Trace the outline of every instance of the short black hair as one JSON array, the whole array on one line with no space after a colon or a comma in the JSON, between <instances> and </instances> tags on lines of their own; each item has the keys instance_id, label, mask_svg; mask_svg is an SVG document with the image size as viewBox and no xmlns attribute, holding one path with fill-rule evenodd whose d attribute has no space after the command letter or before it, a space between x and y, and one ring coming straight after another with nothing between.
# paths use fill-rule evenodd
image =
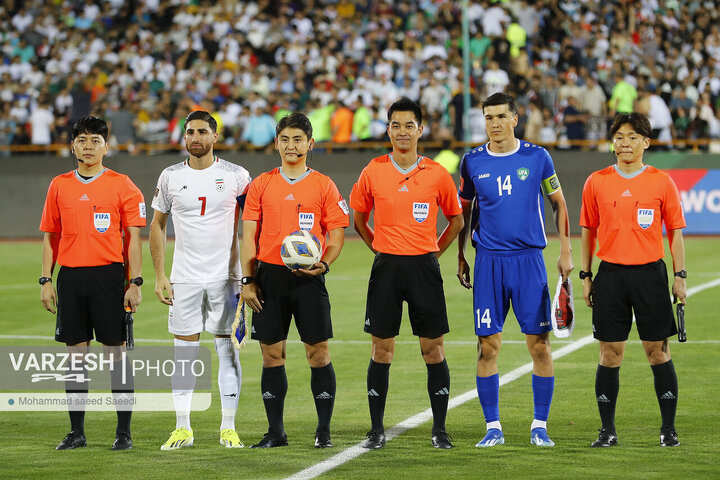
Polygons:
<instances>
[{"instance_id":1,"label":"short black hair","mask_svg":"<svg viewBox=\"0 0 720 480\"><path fill-rule=\"evenodd\" d=\"M390 123L393 113L397 111L408 111L413 113L418 124L422 126L422 109L418 103L406 97L404 97L399 100L393 103L388 111L387 117L388 119L388 123Z\"/></svg>"},{"instance_id":2,"label":"short black hair","mask_svg":"<svg viewBox=\"0 0 720 480\"><path fill-rule=\"evenodd\" d=\"M517 115L517 109L514 97L505 93L499 92L490 95L482 104L483 112L487 106L507 105L509 110L513 115Z\"/></svg>"},{"instance_id":3,"label":"short black hair","mask_svg":"<svg viewBox=\"0 0 720 480\"><path fill-rule=\"evenodd\" d=\"M217 131L217 122L213 116L209 112L202 110L192 111L186 118L185 121L185 128L187 128L188 123L193 120L199 120L207 122L213 132L216 133Z\"/></svg>"},{"instance_id":4,"label":"short black hair","mask_svg":"<svg viewBox=\"0 0 720 480\"><path fill-rule=\"evenodd\" d=\"M313 129L310 121L308 117L302 113L298 112L293 112L281 118L275 127L276 135L277 137L284 128L296 128L302 130L307 136L308 140L312 138Z\"/></svg>"},{"instance_id":5,"label":"short black hair","mask_svg":"<svg viewBox=\"0 0 720 480\"><path fill-rule=\"evenodd\" d=\"M91 116L83 116L74 123L72 130L72 136L71 140L73 140L78 136L82 134L94 134L101 135L107 143L109 136L109 130L106 121L97 117Z\"/></svg>"},{"instance_id":6,"label":"short black hair","mask_svg":"<svg viewBox=\"0 0 720 480\"><path fill-rule=\"evenodd\" d=\"M610 130L610 134L611 138L615 135L620 128L625 124L630 124L634 131L647 138L651 138L652 134L652 129L649 121L646 115L636 112L631 113L618 113L615 117Z\"/></svg>"}]
</instances>

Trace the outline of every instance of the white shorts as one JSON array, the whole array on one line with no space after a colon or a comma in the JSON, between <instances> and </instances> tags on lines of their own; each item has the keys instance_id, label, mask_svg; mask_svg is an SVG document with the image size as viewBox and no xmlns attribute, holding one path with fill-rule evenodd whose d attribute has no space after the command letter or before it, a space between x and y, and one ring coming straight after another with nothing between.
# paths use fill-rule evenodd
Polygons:
<instances>
[{"instance_id":1,"label":"white shorts","mask_svg":"<svg viewBox=\"0 0 720 480\"><path fill-rule=\"evenodd\" d=\"M173 284L174 299L173 304L169 307L168 328L169 332L175 335L191 335L199 333L204 330L215 335L231 335L233 322L238 301L237 295L239 291L236 280L225 280L204 284Z\"/></svg>"}]
</instances>

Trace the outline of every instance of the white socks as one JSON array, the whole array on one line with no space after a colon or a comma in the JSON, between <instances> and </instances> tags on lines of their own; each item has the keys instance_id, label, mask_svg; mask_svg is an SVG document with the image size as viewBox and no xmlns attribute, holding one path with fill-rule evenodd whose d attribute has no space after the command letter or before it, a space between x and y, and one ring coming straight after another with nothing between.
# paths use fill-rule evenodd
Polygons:
<instances>
[{"instance_id":1,"label":"white socks","mask_svg":"<svg viewBox=\"0 0 720 480\"><path fill-rule=\"evenodd\" d=\"M191 431L190 420L190 416L192 395L195 385L195 377L192 375L181 376L181 369L176 368L172 381L173 388L172 392L176 415L176 429L183 427ZM176 338L174 341L175 347L175 362L186 362L185 365L190 365L197 358L199 350L200 341L190 341L180 340Z\"/></svg>"},{"instance_id":2,"label":"white socks","mask_svg":"<svg viewBox=\"0 0 720 480\"><path fill-rule=\"evenodd\" d=\"M233 346L230 338L220 338L216 337L214 340L219 362L218 375L218 384L221 398L222 416L221 430L228 429L235 430L235 418L242 381L242 372L238 352Z\"/></svg>"}]
</instances>

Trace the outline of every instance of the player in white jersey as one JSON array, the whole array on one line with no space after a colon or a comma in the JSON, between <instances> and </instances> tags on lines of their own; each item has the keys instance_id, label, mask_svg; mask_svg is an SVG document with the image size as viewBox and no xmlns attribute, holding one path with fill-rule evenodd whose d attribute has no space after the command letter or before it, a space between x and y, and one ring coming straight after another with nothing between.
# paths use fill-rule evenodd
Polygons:
<instances>
[{"instance_id":1,"label":"player in white jersey","mask_svg":"<svg viewBox=\"0 0 720 480\"><path fill-rule=\"evenodd\" d=\"M231 448L243 447L235 430L235 419L242 378L242 373L238 355L231 342L232 325L237 304L238 284L241 277L237 223L250 180L249 173L243 168L214 156L213 147L218 137L216 120L206 111L194 111L186 118L184 139L190 156L184 162L168 167L161 173L152 203L154 214L150 230L150 247L156 276L155 293L162 303L169 305L168 329L175 337L175 361L193 362L198 355L200 334L204 329L213 334L219 362L218 382L221 397L222 419L220 430L220 445ZM176 428L160 450L172 450L192 445L194 440L190 419L191 400L194 384L179 377L173 379L173 398L177 417ZM168 215L172 215L175 232L175 248L170 280L165 273L165 253Z\"/></svg>"}]
</instances>

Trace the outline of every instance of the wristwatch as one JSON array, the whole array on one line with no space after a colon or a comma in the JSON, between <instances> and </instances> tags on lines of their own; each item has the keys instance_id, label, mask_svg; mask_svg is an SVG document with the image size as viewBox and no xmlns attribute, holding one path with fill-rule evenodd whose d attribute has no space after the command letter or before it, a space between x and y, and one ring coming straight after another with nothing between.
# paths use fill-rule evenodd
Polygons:
<instances>
[{"instance_id":1,"label":"wristwatch","mask_svg":"<svg viewBox=\"0 0 720 480\"><path fill-rule=\"evenodd\" d=\"M591 272L586 272L582 270L580 270L579 273L579 277L582 281L583 280L586 278L590 278L592 281L593 273Z\"/></svg>"},{"instance_id":2,"label":"wristwatch","mask_svg":"<svg viewBox=\"0 0 720 480\"><path fill-rule=\"evenodd\" d=\"M139 276L129 280L129 283L134 284L139 287L143 285L143 278Z\"/></svg>"},{"instance_id":3,"label":"wristwatch","mask_svg":"<svg viewBox=\"0 0 720 480\"><path fill-rule=\"evenodd\" d=\"M319 263L323 264L324 268L325 266L325 270L322 274L322 275L326 275L330 270L329 266L327 262L321 260Z\"/></svg>"},{"instance_id":4,"label":"wristwatch","mask_svg":"<svg viewBox=\"0 0 720 480\"><path fill-rule=\"evenodd\" d=\"M255 279L253 276L243 276L241 279L241 285L247 285L253 283L254 283Z\"/></svg>"},{"instance_id":5,"label":"wristwatch","mask_svg":"<svg viewBox=\"0 0 720 480\"><path fill-rule=\"evenodd\" d=\"M48 277L40 277L39 279L39 283L41 286L49 282L52 282L52 278Z\"/></svg>"},{"instance_id":6,"label":"wristwatch","mask_svg":"<svg viewBox=\"0 0 720 480\"><path fill-rule=\"evenodd\" d=\"M677 277L685 279L687 278L687 271L684 269L674 273L674 276Z\"/></svg>"}]
</instances>

